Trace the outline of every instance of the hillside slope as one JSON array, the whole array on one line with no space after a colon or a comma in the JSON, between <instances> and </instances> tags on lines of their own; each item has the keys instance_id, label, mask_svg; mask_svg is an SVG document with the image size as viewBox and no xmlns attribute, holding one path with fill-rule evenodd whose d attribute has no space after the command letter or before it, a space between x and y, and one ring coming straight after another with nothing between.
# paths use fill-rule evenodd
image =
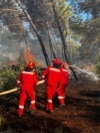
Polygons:
<instances>
[{"instance_id":1,"label":"hillside slope","mask_svg":"<svg viewBox=\"0 0 100 133\"><path fill-rule=\"evenodd\" d=\"M19 92L17 92L7 95L0 97L0 115L1 113L0 119L0 133L99 133L100 131L100 82L96 83L92 82L88 84L78 83L73 82L75 81L70 81L69 85L66 91L66 106L62 107L58 106L57 96L55 96L54 101L54 103L55 109L53 114L48 114L45 109L45 84L41 85L36 88L36 97L37 101L36 103L37 107L37 111L34 115L30 115L27 111L27 108L29 104L29 100L27 100L27 101L24 114L22 118L17 117L18 98ZM1 119L2 117L5 119Z\"/></svg>"}]
</instances>

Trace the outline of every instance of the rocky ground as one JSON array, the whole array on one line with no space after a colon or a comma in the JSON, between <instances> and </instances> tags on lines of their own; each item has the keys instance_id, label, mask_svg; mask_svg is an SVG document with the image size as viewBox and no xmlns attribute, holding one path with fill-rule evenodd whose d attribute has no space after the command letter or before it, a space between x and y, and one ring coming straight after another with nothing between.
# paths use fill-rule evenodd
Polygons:
<instances>
[{"instance_id":1,"label":"rocky ground","mask_svg":"<svg viewBox=\"0 0 100 133\"><path fill-rule=\"evenodd\" d=\"M35 114L34 115L30 115L27 111L28 103L29 105L29 100L27 100L24 114L22 118L17 117L18 98L19 92L16 92L6 95L0 97L0 133L100 133L100 82L90 82L88 83L72 81L70 79L69 85L66 91L66 106L62 107L57 106L59 105L56 97L55 95L54 102L55 109L53 114L48 114L45 109L45 85L43 84L37 87L36 88L36 93L37 103L36 101L37 110Z\"/></svg>"}]
</instances>

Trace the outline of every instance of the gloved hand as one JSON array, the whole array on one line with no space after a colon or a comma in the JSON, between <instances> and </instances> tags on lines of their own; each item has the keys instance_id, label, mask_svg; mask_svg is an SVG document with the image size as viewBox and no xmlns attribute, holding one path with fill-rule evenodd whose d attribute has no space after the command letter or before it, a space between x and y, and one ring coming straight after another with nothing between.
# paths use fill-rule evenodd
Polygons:
<instances>
[{"instance_id":1,"label":"gloved hand","mask_svg":"<svg viewBox=\"0 0 100 133\"><path fill-rule=\"evenodd\" d=\"M41 80L44 80L45 78L45 76L43 74L41 77Z\"/></svg>"}]
</instances>

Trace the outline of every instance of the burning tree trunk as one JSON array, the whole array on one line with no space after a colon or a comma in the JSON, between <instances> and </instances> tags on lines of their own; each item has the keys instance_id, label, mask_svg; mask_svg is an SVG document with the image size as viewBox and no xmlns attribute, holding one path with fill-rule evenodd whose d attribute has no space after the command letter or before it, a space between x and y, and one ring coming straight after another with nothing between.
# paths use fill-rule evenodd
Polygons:
<instances>
[{"instance_id":1,"label":"burning tree trunk","mask_svg":"<svg viewBox=\"0 0 100 133\"><path fill-rule=\"evenodd\" d=\"M44 46L44 44L39 34L38 33L36 28L31 18L26 9L24 9L20 1L21 0L16 0L19 5L25 14L27 18L33 29L37 37L42 49L42 51L44 55L46 62L47 66L48 65L50 64L49 60L48 55Z\"/></svg>"}]
</instances>

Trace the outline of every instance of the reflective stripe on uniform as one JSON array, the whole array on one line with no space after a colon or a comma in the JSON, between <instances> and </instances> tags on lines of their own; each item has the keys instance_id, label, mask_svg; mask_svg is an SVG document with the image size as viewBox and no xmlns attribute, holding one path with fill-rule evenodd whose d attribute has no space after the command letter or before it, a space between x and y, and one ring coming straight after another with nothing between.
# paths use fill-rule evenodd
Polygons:
<instances>
[{"instance_id":1,"label":"reflective stripe on uniform","mask_svg":"<svg viewBox=\"0 0 100 133\"><path fill-rule=\"evenodd\" d=\"M66 97L62 96L58 96L58 99L64 99Z\"/></svg>"},{"instance_id":2,"label":"reflective stripe on uniform","mask_svg":"<svg viewBox=\"0 0 100 133\"><path fill-rule=\"evenodd\" d=\"M33 75L33 72L28 72L24 71L21 73L26 74Z\"/></svg>"},{"instance_id":3,"label":"reflective stripe on uniform","mask_svg":"<svg viewBox=\"0 0 100 133\"><path fill-rule=\"evenodd\" d=\"M68 70L64 69L63 70L63 71L68 72Z\"/></svg>"},{"instance_id":4,"label":"reflective stripe on uniform","mask_svg":"<svg viewBox=\"0 0 100 133\"><path fill-rule=\"evenodd\" d=\"M23 105L19 105L19 106L20 109L24 109L24 106Z\"/></svg>"},{"instance_id":5,"label":"reflective stripe on uniform","mask_svg":"<svg viewBox=\"0 0 100 133\"><path fill-rule=\"evenodd\" d=\"M60 70L59 69L51 68L49 69L52 71L60 72Z\"/></svg>"},{"instance_id":6,"label":"reflective stripe on uniform","mask_svg":"<svg viewBox=\"0 0 100 133\"><path fill-rule=\"evenodd\" d=\"M52 100L50 99L48 99L48 103L52 103Z\"/></svg>"},{"instance_id":7,"label":"reflective stripe on uniform","mask_svg":"<svg viewBox=\"0 0 100 133\"><path fill-rule=\"evenodd\" d=\"M35 102L35 100L33 100L32 99L31 104L34 104Z\"/></svg>"}]
</instances>

